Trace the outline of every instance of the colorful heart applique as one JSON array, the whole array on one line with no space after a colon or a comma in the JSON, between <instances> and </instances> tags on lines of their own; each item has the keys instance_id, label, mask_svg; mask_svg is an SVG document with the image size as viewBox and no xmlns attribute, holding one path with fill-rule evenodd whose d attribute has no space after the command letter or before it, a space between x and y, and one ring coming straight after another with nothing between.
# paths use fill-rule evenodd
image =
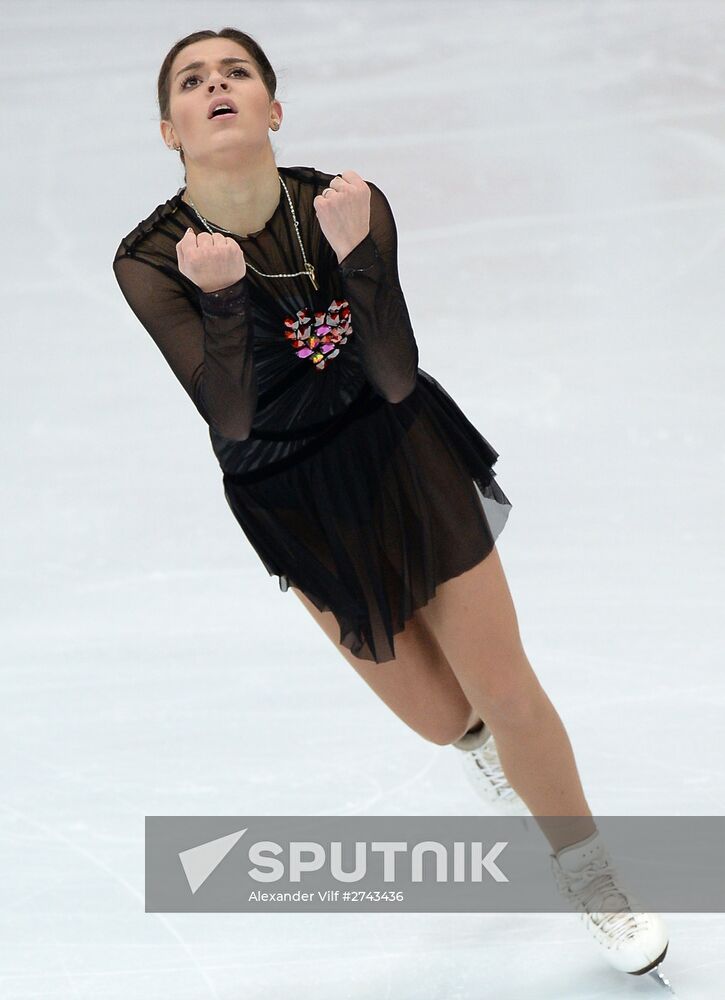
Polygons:
<instances>
[{"instance_id":1,"label":"colorful heart applique","mask_svg":"<svg viewBox=\"0 0 725 1000\"><path fill-rule=\"evenodd\" d=\"M351 311L347 300L333 300L327 311L316 311L313 318L308 309L299 310L295 317L289 316L284 319L285 331L284 335L291 343L292 347L299 358L308 358L320 372L324 369L328 361L339 354L339 345L344 345L353 332L351 322Z\"/></svg>"}]
</instances>

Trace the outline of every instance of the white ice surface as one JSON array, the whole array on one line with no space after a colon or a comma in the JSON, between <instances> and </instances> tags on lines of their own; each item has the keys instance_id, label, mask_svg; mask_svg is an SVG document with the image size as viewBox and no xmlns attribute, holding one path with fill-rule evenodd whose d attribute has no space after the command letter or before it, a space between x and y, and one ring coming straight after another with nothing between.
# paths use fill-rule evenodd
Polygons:
<instances>
[{"instance_id":1,"label":"white ice surface","mask_svg":"<svg viewBox=\"0 0 725 1000\"><path fill-rule=\"evenodd\" d=\"M5 999L132 1000L278 997L393 1000L562 1000L665 995L654 983L610 970L573 915L368 914L160 915L144 913L144 815L170 814L465 814L486 812L470 792L453 749L425 742L384 706L316 627L301 604L267 575L228 510L204 424L116 287L110 261L120 238L184 183L179 162L160 139L154 94L161 59L177 38L202 27L238 26L260 40L277 71L285 121L272 140L278 164L357 171L383 187L394 209L400 237L400 271L425 370L436 377L500 453L497 480L515 505L499 544L529 659L565 723L593 813L722 815L725 807L723 640L724 486L725 3L700 2L321 3L5 2L2 64L4 353L2 683L0 833L0 995ZM684 1000L723 995L725 917L671 914L671 949L663 967Z\"/></svg>"}]
</instances>

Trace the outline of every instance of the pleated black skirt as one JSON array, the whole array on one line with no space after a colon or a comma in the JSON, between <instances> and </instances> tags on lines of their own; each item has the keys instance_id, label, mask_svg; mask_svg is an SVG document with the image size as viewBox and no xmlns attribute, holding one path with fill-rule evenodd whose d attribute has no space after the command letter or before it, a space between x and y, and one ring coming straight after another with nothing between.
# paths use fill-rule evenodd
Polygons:
<instances>
[{"instance_id":1,"label":"pleated black skirt","mask_svg":"<svg viewBox=\"0 0 725 1000\"><path fill-rule=\"evenodd\" d=\"M357 657L379 663L395 660L395 638L415 611L429 602L439 584L474 567L490 553L512 506L497 482L493 467L499 455L435 379L419 368L416 388L401 402L392 404L368 388L329 434L297 460L245 475L223 474L224 490L229 507L270 575L278 576L280 589L299 588L320 611L332 610L340 627L340 642Z\"/></svg>"}]
</instances>

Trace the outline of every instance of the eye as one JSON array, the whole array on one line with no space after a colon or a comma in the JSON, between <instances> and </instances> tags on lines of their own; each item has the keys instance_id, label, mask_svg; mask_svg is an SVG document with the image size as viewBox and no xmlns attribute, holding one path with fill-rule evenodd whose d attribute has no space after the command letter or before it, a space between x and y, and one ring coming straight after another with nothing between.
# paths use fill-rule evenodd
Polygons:
<instances>
[{"instance_id":1,"label":"eye","mask_svg":"<svg viewBox=\"0 0 725 1000\"><path fill-rule=\"evenodd\" d=\"M191 74L183 79L181 83L181 89L190 89L186 87L187 82L193 79L199 80L200 78L195 74ZM236 73L241 73L245 76L250 76L249 72L245 68L241 67L236 67L230 71L229 75Z\"/></svg>"}]
</instances>

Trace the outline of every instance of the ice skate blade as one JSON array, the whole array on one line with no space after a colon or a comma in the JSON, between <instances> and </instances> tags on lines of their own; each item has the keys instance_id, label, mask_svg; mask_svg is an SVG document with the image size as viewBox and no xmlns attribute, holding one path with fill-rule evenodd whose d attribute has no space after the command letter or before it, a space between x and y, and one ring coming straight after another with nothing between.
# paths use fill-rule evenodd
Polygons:
<instances>
[{"instance_id":1,"label":"ice skate blade","mask_svg":"<svg viewBox=\"0 0 725 1000\"><path fill-rule=\"evenodd\" d=\"M670 996L678 1000L678 996L666 976L656 967L647 974L656 980L656 982L669 992Z\"/></svg>"}]
</instances>

